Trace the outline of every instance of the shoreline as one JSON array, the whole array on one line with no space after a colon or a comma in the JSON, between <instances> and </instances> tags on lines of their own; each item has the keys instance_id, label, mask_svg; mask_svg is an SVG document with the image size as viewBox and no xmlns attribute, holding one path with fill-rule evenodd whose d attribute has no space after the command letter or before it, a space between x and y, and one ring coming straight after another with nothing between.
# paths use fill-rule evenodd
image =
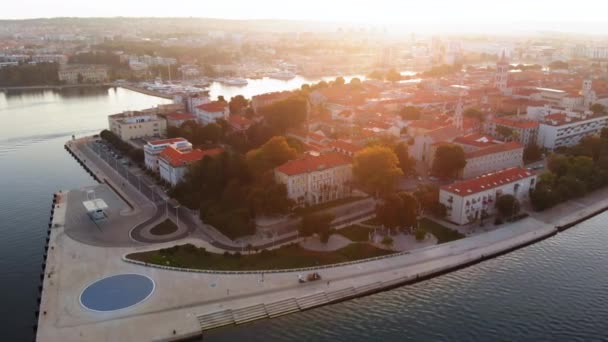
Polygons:
<instances>
[{"instance_id":1,"label":"shoreline","mask_svg":"<svg viewBox=\"0 0 608 342\"><path fill-rule=\"evenodd\" d=\"M135 339L174 340L201 336L208 330L283 315L352 299L433 278L510 252L549 238L599 214L608 209L608 187L589 194L585 197L568 201L543 212L533 213L527 218L484 233L445 243L380 257L318 267L284 270L234 271L191 270L127 260L125 256L131 253L163 248L195 240L197 245L209 248L214 247L199 237L190 237L174 241L134 247L103 247L85 244L71 238L65 233L79 209L67 204L68 196L80 190L60 192L54 195L42 269L39 302L34 329L39 340L78 340L83 336L95 340L116 340ZM141 273L153 279L158 285L156 291L146 303L139 304L128 310L100 315L89 311L73 302L85 285L102 277L126 273ZM295 282L299 273L317 270L323 277L322 281L303 284ZM81 163L90 174L87 163ZM84 271L82 265L88 265Z\"/></svg>"},{"instance_id":2,"label":"shoreline","mask_svg":"<svg viewBox=\"0 0 608 342\"><path fill-rule=\"evenodd\" d=\"M170 340L201 336L205 330L288 314L371 294L422 281L479 263L541 241L599 214L608 209L608 199L585 210L577 211L558 221L559 225L544 223L533 218L522 220L518 226L500 228L494 231L447 243L414 250L404 255L387 256L381 260L368 260L356 262L352 265L336 265L323 267L325 273L333 268L337 271L355 267L372 266L373 271L369 273L345 275L339 278L332 278L332 287L325 289L324 282L287 288L283 287L242 295L235 298L216 298L208 304L189 303L185 305L190 314L195 316L196 322L174 336L166 335L160 339ZM65 299L65 294L47 277L54 272L60 273L59 265L63 265L57 251L53 251L55 245L64 245L67 241L63 232L67 206L63 204L62 198L67 198L69 191L55 194L43 266L40 305L38 316L38 340L61 338L76 341L75 329L84 328L93 330L96 336L109 327L119 327L118 320L138 321L138 317L146 317L155 314L143 312L132 313L126 317L116 317L108 321L107 316L100 321L93 316L91 322L82 326L77 324L55 328L47 318L49 310L45 310L52 304L60 305L58 297ZM140 272L178 276L197 277L195 273L152 265L141 266L121 259L120 263L129 264ZM209 276L232 278L241 276L250 277L262 271L230 272L223 273L214 271ZM124 331L115 337L147 339L161 337L144 333L130 336L133 332ZM412 262L400 267L397 275L389 265L399 258L410 258ZM456 249L457 251L431 258L427 257L438 249ZM297 274L298 270L275 271L278 276ZM175 308L158 308L154 311L166 310L174 320L179 318L173 314ZM351 284L336 290L332 289L334 282ZM264 271L271 278L273 271ZM174 322L169 318L167 325L171 326ZM130 268L119 273L125 273L134 269ZM143 319L147 324L151 324L150 319ZM140 251L153 246L135 249ZM288 299L283 295L289 291ZM61 312L58 307L53 312ZM536 224L532 229L529 223ZM95 248L90 245L83 248ZM138 325L144 322L132 322ZM323 292L318 292L319 285Z\"/></svg>"},{"instance_id":3,"label":"shoreline","mask_svg":"<svg viewBox=\"0 0 608 342\"><path fill-rule=\"evenodd\" d=\"M173 99L173 95L166 94L138 87L132 85L128 85L124 84L120 85L116 86L119 87L146 95L158 97L166 99Z\"/></svg>"},{"instance_id":4,"label":"shoreline","mask_svg":"<svg viewBox=\"0 0 608 342\"><path fill-rule=\"evenodd\" d=\"M0 92L6 92L14 90L58 90L78 88L105 88L118 87L110 83L104 83L102 84L87 84L65 85L47 85L25 86L16 86L6 87L0 86Z\"/></svg>"}]
</instances>

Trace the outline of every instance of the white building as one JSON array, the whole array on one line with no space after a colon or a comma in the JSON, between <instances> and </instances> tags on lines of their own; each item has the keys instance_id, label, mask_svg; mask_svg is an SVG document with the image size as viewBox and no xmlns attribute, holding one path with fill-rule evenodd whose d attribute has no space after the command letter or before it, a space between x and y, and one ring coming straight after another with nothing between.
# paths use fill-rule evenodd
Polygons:
<instances>
[{"instance_id":1,"label":"white building","mask_svg":"<svg viewBox=\"0 0 608 342\"><path fill-rule=\"evenodd\" d=\"M108 81L108 70L106 66L92 65L66 65L58 70L58 76L59 80L67 84L90 83L104 83Z\"/></svg>"},{"instance_id":2,"label":"white building","mask_svg":"<svg viewBox=\"0 0 608 342\"><path fill-rule=\"evenodd\" d=\"M572 146L578 144L583 137L595 134L599 134L602 129L608 126L608 116L592 117L588 118L584 115L572 116L565 113L556 113L545 116L539 127L538 145L550 149L554 149L563 146Z\"/></svg>"},{"instance_id":3,"label":"white building","mask_svg":"<svg viewBox=\"0 0 608 342\"><path fill-rule=\"evenodd\" d=\"M474 222L482 217L482 213L489 215L494 214L496 210L495 206L498 198L503 195L509 194L514 196L521 202L528 198L530 189L534 188L536 184L536 175L532 172L524 168L516 167L503 170L498 172L487 174L471 179L440 187L439 202L447 206L447 212L446 219L457 224L462 225Z\"/></svg>"},{"instance_id":4,"label":"white building","mask_svg":"<svg viewBox=\"0 0 608 342\"><path fill-rule=\"evenodd\" d=\"M274 169L275 182L286 185L288 198L292 199L299 205L312 205L326 202L346 197L351 194L352 169L352 162L351 158L336 152L326 153L317 156L308 154L301 158L289 161Z\"/></svg>"},{"instance_id":5,"label":"white building","mask_svg":"<svg viewBox=\"0 0 608 342\"><path fill-rule=\"evenodd\" d=\"M217 120L222 119L227 120L229 115L229 108L227 102L216 101L211 102L199 105L194 108L194 113L196 116L199 123L204 125L216 122Z\"/></svg>"},{"instance_id":6,"label":"white building","mask_svg":"<svg viewBox=\"0 0 608 342\"><path fill-rule=\"evenodd\" d=\"M536 143L539 129L539 124L538 122L525 119L505 117L498 117L492 119L488 124L488 133L499 139L513 138L513 136L509 137L502 137L499 127L503 127L511 130L514 134L514 140L519 141L522 145L527 146L531 144Z\"/></svg>"},{"instance_id":7,"label":"white building","mask_svg":"<svg viewBox=\"0 0 608 342\"><path fill-rule=\"evenodd\" d=\"M108 116L109 126L110 130L124 141L126 141L137 138L152 137L159 137L166 134L166 120L158 115L152 113L136 111L129 111Z\"/></svg>"},{"instance_id":8,"label":"white building","mask_svg":"<svg viewBox=\"0 0 608 342\"><path fill-rule=\"evenodd\" d=\"M158 155L166 148L170 146L181 152L188 152L192 150L192 144L183 138L174 138L170 139L154 140L149 141L145 144L143 148L145 159L145 164L147 168L153 171L157 172L159 168L158 163Z\"/></svg>"},{"instance_id":9,"label":"white building","mask_svg":"<svg viewBox=\"0 0 608 342\"><path fill-rule=\"evenodd\" d=\"M509 142L497 144L465 153L466 165L461 172L461 177L467 179L479 176L483 174L514 167L519 167L523 166L523 154L524 146L517 142Z\"/></svg>"},{"instance_id":10,"label":"white building","mask_svg":"<svg viewBox=\"0 0 608 342\"><path fill-rule=\"evenodd\" d=\"M160 153L158 158L160 175L162 179L175 186L183 180L189 165L204 158L206 156L215 156L221 154L224 150L220 148L205 150L195 149L188 152L182 152L170 146L169 146Z\"/></svg>"}]
</instances>

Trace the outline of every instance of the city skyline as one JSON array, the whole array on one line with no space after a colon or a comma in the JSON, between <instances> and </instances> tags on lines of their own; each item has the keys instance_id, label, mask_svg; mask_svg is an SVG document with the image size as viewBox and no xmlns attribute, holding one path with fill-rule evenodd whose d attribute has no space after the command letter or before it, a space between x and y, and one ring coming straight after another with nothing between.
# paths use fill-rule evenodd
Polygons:
<instances>
[{"instance_id":1,"label":"city skyline","mask_svg":"<svg viewBox=\"0 0 608 342\"><path fill-rule=\"evenodd\" d=\"M380 0L371 5L353 6L353 2L338 0L330 3L314 0L295 8L283 6L272 0L264 0L253 3L239 0L224 1L210 6L191 0L177 0L169 6L163 3L119 2L112 0L101 3L87 3L71 0L51 3L41 0L34 0L23 3L11 3L3 9L2 19L20 19L66 17L190 17L248 20L272 19L333 22L392 27L421 32L427 31L476 32L517 32L535 30L546 30L598 34L608 32L608 26L603 19L602 4L588 0L579 1L575 7L571 2L545 0L530 2L515 0L501 6L492 5L478 0L466 0L458 2L442 1L430 1L405 4L394 0Z\"/></svg>"}]
</instances>

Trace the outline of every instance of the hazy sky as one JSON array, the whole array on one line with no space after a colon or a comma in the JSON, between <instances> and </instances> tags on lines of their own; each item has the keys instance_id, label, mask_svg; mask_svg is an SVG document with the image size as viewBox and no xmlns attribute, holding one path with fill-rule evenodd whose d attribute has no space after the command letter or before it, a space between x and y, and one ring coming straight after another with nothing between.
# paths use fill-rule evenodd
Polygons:
<instances>
[{"instance_id":1,"label":"hazy sky","mask_svg":"<svg viewBox=\"0 0 608 342\"><path fill-rule=\"evenodd\" d=\"M14 1L6 0L1 7L0 18L28 18L70 16L88 17L95 16L184 16L241 19L298 19L355 22L375 24L401 24L470 25L481 24L507 26L520 22L537 23L547 27L552 26L546 23L563 22L586 26L608 26L608 1L602 0L453 0L321 0L290 1L256 0L180 0L162 1L106 0L98 1L76 0L28 0ZM569 26L559 25L555 27L567 31Z\"/></svg>"}]
</instances>

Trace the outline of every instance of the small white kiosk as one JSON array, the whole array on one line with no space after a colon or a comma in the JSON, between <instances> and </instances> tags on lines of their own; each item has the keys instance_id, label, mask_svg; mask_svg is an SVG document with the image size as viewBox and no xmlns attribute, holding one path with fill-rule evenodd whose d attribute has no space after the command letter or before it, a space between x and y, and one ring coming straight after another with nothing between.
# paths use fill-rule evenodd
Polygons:
<instances>
[{"instance_id":1,"label":"small white kiosk","mask_svg":"<svg viewBox=\"0 0 608 342\"><path fill-rule=\"evenodd\" d=\"M87 200L82 202L87 211L87 213L92 220L95 221L101 220L106 218L106 213L103 211L109 207L107 205L103 199L99 199L95 198L95 194L93 190L89 190L87 193Z\"/></svg>"}]
</instances>

